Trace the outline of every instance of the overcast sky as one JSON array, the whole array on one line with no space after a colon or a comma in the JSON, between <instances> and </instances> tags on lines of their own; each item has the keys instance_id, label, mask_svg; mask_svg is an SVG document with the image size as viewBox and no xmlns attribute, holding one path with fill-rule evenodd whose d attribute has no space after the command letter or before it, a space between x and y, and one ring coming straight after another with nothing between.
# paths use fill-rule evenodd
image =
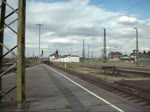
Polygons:
<instances>
[{"instance_id":1,"label":"overcast sky","mask_svg":"<svg viewBox=\"0 0 150 112\"><path fill-rule=\"evenodd\" d=\"M103 43L103 28L106 28L107 38L107 54L111 51L117 51L129 54L134 50L136 45L135 42L135 31L134 27L138 28L139 38L139 49L141 52L150 50L150 38L149 34L150 30L150 16L149 12L150 8L150 0L27 0L26 13L26 56L32 56L34 51L34 55L38 55L38 49L39 45L38 28L35 24L45 24L41 28L41 47L44 51L44 56L47 56L52 53L57 49L58 49L61 54L65 54L69 53L82 56L82 41L84 37L85 41L86 56L87 54L87 42L90 46L90 56L93 52L94 57L99 57L102 55ZM5 32L6 37L5 38L5 44L10 47L13 47L16 43L16 35L11 32L8 28ZM17 6L17 0L7 0L15 9ZM6 20L7 23L16 18L16 13L12 17ZM7 8L7 13L11 12L10 8ZM15 28L16 24L10 26Z\"/></svg>"}]
</instances>

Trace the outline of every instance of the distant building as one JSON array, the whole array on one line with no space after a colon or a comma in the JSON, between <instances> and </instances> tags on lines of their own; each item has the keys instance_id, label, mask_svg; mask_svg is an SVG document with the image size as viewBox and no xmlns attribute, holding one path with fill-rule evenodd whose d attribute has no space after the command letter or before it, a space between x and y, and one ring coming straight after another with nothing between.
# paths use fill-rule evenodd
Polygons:
<instances>
[{"instance_id":1,"label":"distant building","mask_svg":"<svg viewBox=\"0 0 150 112\"><path fill-rule=\"evenodd\" d=\"M49 61L56 62L80 62L80 57L76 55L70 55L72 54L67 55L63 55L63 56L58 55L58 49L57 51L49 56Z\"/></svg>"},{"instance_id":2,"label":"distant building","mask_svg":"<svg viewBox=\"0 0 150 112\"><path fill-rule=\"evenodd\" d=\"M80 62L80 57L76 55L72 55L68 54L70 55L63 55L61 58L61 62Z\"/></svg>"},{"instance_id":3,"label":"distant building","mask_svg":"<svg viewBox=\"0 0 150 112\"><path fill-rule=\"evenodd\" d=\"M113 61L115 61L119 60L122 55L122 53L118 52L111 52L108 54L108 58Z\"/></svg>"},{"instance_id":4,"label":"distant building","mask_svg":"<svg viewBox=\"0 0 150 112\"><path fill-rule=\"evenodd\" d=\"M59 59L58 50L55 50L57 51L49 56L49 61L53 61L57 59L58 57Z\"/></svg>"},{"instance_id":5,"label":"distant building","mask_svg":"<svg viewBox=\"0 0 150 112\"><path fill-rule=\"evenodd\" d=\"M118 52L110 52L108 55L109 58L117 58L122 56L122 53Z\"/></svg>"}]
</instances>

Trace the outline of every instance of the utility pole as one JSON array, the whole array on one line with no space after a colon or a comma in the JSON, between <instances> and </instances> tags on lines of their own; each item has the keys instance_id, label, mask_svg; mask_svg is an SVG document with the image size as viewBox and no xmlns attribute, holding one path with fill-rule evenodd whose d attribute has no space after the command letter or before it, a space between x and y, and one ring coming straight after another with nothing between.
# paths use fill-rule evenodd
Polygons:
<instances>
[{"instance_id":1,"label":"utility pole","mask_svg":"<svg viewBox=\"0 0 150 112\"><path fill-rule=\"evenodd\" d=\"M41 57L40 52L41 54L40 49L40 43L41 31L41 26L45 26L42 24L36 24L39 28L39 61Z\"/></svg>"},{"instance_id":2,"label":"utility pole","mask_svg":"<svg viewBox=\"0 0 150 112\"><path fill-rule=\"evenodd\" d=\"M138 29L137 28L133 28L136 30L136 60L137 68L139 65L139 55L138 42Z\"/></svg>"},{"instance_id":3,"label":"utility pole","mask_svg":"<svg viewBox=\"0 0 150 112\"><path fill-rule=\"evenodd\" d=\"M89 43L87 43L88 47L88 61L89 59Z\"/></svg>"},{"instance_id":4,"label":"utility pole","mask_svg":"<svg viewBox=\"0 0 150 112\"><path fill-rule=\"evenodd\" d=\"M33 57L32 55L33 59L35 57L34 54L34 50L33 53Z\"/></svg>"},{"instance_id":5,"label":"utility pole","mask_svg":"<svg viewBox=\"0 0 150 112\"><path fill-rule=\"evenodd\" d=\"M104 58L103 62L106 63L106 29L104 27Z\"/></svg>"},{"instance_id":6,"label":"utility pole","mask_svg":"<svg viewBox=\"0 0 150 112\"><path fill-rule=\"evenodd\" d=\"M92 61L93 59L93 50L92 52Z\"/></svg>"},{"instance_id":7,"label":"utility pole","mask_svg":"<svg viewBox=\"0 0 150 112\"><path fill-rule=\"evenodd\" d=\"M85 56L85 49L84 38L83 40L83 50L82 54L83 60L84 62Z\"/></svg>"}]
</instances>

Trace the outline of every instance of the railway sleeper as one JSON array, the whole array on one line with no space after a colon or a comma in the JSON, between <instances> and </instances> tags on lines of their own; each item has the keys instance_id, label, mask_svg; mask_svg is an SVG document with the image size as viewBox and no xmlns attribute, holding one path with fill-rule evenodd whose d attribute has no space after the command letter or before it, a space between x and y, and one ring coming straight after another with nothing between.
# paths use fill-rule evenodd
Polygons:
<instances>
[{"instance_id":1,"label":"railway sleeper","mask_svg":"<svg viewBox=\"0 0 150 112\"><path fill-rule=\"evenodd\" d=\"M120 89L122 91L135 97L138 99L142 99L142 100L150 102L150 98L148 97L146 97L142 95L133 93L129 91Z\"/></svg>"},{"instance_id":2,"label":"railway sleeper","mask_svg":"<svg viewBox=\"0 0 150 112\"><path fill-rule=\"evenodd\" d=\"M144 101L145 102L141 105L144 106L150 107L150 102L146 101L148 102Z\"/></svg>"},{"instance_id":3,"label":"railway sleeper","mask_svg":"<svg viewBox=\"0 0 150 112\"><path fill-rule=\"evenodd\" d=\"M132 95L129 99L128 97L128 100L133 100L131 101L136 100L137 100L137 97L133 96Z\"/></svg>"},{"instance_id":4,"label":"railway sleeper","mask_svg":"<svg viewBox=\"0 0 150 112\"><path fill-rule=\"evenodd\" d=\"M145 107L150 110L150 106Z\"/></svg>"},{"instance_id":5,"label":"railway sleeper","mask_svg":"<svg viewBox=\"0 0 150 112\"><path fill-rule=\"evenodd\" d=\"M148 97L149 96L150 98L150 91L148 91L148 90L137 87L130 85L125 84L120 82L114 82L115 84L116 85L126 88L130 89L132 91L137 91L141 93L146 95L146 93Z\"/></svg>"},{"instance_id":6,"label":"railway sleeper","mask_svg":"<svg viewBox=\"0 0 150 112\"><path fill-rule=\"evenodd\" d=\"M127 98L131 96L127 94L123 94L122 97Z\"/></svg>"},{"instance_id":7,"label":"railway sleeper","mask_svg":"<svg viewBox=\"0 0 150 112\"><path fill-rule=\"evenodd\" d=\"M132 87L124 87L126 86L122 87L118 86L121 88L128 91L133 93L134 95L138 95L148 99L149 101L150 99L150 95L149 94L144 92L143 90L131 88Z\"/></svg>"},{"instance_id":8,"label":"railway sleeper","mask_svg":"<svg viewBox=\"0 0 150 112\"><path fill-rule=\"evenodd\" d=\"M116 90L112 92L115 94L119 93L121 92Z\"/></svg>"},{"instance_id":9,"label":"railway sleeper","mask_svg":"<svg viewBox=\"0 0 150 112\"><path fill-rule=\"evenodd\" d=\"M138 98L133 102L138 103L145 103L147 102L141 99L138 99Z\"/></svg>"}]
</instances>

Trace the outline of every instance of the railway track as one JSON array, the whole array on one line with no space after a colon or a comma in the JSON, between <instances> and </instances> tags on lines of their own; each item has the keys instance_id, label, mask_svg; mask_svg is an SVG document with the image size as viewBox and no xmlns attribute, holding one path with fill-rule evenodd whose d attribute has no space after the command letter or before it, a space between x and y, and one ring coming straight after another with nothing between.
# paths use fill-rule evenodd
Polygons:
<instances>
[{"instance_id":1,"label":"railway track","mask_svg":"<svg viewBox=\"0 0 150 112\"><path fill-rule=\"evenodd\" d=\"M148 67L136 67L124 66L120 66L116 65L118 66L104 65L106 66L98 65L84 65L82 64L81 66L92 68L104 69L105 67L105 72L106 74L106 70L111 71L110 74L111 72L114 76L114 74L124 76L128 76L128 74L146 76L150 76L150 68ZM127 75L121 75L125 73Z\"/></svg>"},{"instance_id":2,"label":"railway track","mask_svg":"<svg viewBox=\"0 0 150 112\"><path fill-rule=\"evenodd\" d=\"M3 65L3 68L1 72L0 73L0 74L4 72L5 73L9 73L16 72L17 69L15 64L14 63L14 67L12 63L11 64L7 65L9 64L5 65ZM26 64L25 67L27 68L35 65ZM12 67L11 68L11 66L12 66Z\"/></svg>"},{"instance_id":3,"label":"railway track","mask_svg":"<svg viewBox=\"0 0 150 112\"><path fill-rule=\"evenodd\" d=\"M89 75L81 73L76 72L72 70L67 69L53 65L55 67L68 73L72 75L74 75L80 78L97 86L113 93L123 97L123 98L127 98L127 99L132 101L137 104L141 105L147 109L150 110L150 93L149 95L147 94L142 93L141 90L132 88L125 86L118 85L120 84L118 83L110 84L110 83L102 81L102 80L96 77Z\"/></svg>"}]
</instances>

